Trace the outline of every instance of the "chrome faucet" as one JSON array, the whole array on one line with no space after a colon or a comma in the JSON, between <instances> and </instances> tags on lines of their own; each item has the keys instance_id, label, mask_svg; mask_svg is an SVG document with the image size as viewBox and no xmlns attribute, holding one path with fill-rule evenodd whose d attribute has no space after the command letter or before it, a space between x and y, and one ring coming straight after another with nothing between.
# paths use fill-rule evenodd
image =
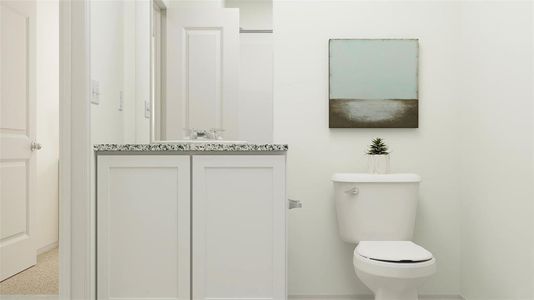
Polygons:
<instances>
[{"instance_id":1,"label":"chrome faucet","mask_svg":"<svg viewBox=\"0 0 534 300\"><path fill-rule=\"evenodd\" d=\"M218 129L214 128L206 130L189 128L188 128L183 129L187 132L187 134L191 140L196 140L200 139L207 140L222 140L223 138L221 134L219 134L225 130L221 129Z\"/></svg>"}]
</instances>

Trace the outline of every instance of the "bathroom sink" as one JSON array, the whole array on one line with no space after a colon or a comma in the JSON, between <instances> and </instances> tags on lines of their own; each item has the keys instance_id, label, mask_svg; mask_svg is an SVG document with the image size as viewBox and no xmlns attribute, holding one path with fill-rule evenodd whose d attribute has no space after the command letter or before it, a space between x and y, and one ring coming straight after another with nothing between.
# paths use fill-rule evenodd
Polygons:
<instances>
[{"instance_id":1,"label":"bathroom sink","mask_svg":"<svg viewBox=\"0 0 534 300\"><path fill-rule=\"evenodd\" d=\"M179 144L183 143L196 144L209 144L207 143L216 144L245 144L249 143L245 141L223 140L210 140L198 139L196 140L185 139L181 140L176 140L158 141L155 143L170 144Z\"/></svg>"}]
</instances>

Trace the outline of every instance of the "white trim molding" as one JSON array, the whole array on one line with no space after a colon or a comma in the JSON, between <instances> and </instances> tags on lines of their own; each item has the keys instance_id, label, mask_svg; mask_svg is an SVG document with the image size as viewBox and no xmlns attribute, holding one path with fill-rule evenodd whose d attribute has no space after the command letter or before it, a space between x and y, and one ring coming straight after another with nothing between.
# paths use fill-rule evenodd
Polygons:
<instances>
[{"instance_id":1,"label":"white trim molding","mask_svg":"<svg viewBox=\"0 0 534 300\"><path fill-rule=\"evenodd\" d=\"M373 295L367 294L361 294L357 295L289 295L288 298L290 300L370 300L374 299Z\"/></svg>"},{"instance_id":2,"label":"white trim molding","mask_svg":"<svg viewBox=\"0 0 534 300\"><path fill-rule=\"evenodd\" d=\"M59 236L59 291L60 299L65 300L70 299L71 274L70 269L70 210L70 132L70 114L71 82L70 78L71 60L71 46L70 10L71 6L70 2L64 1L60 1L59 8L60 10L59 15L60 45L59 49L60 53L60 66L59 70L60 82L60 94L59 113L60 117L59 124L59 145Z\"/></svg>"},{"instance_id":3,"label":"white trim molding","mask_svg":"<svg viewBox=\"0 0 534 300\"><path fill-rule=\"evenodd\" d=\"M94 299L93 260L91 248L91 190L90 186L91 182L90 164L92 152L90 136L90 107L89 103L90 89L90 39L89 0L74 0L72 1L60 1L60 181L60 220L59 233L60 237L59 248L60 263L59 298L63 300L87 300Z\"/></svg>"},{"instance_id":4,"label":"white trim molding","mask_svg":"<svg viewBox=\"0 0 534 300\"><path fill-rule=\"evenodd\" d=\"M59 244L58 241L56 241L42 247L36 250L37 255L39 255L45 253L58 247Z\"/></svg>"}]
</instances>

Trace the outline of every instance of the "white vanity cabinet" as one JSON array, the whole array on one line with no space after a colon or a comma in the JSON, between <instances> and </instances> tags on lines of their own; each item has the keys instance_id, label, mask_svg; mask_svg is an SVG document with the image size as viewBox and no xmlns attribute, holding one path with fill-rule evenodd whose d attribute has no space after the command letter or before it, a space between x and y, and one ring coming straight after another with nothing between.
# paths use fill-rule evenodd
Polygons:
<instances>
[{"instance_id":1,"label":"white vanity cabinet","mask_svg":"<svg viewBox=\"0 0 534 300\"><path fill-rule=\"evenodd\" d=\"M137 299L190 299L190 194L190 156L175 155L99 155L97 159L97 187L96 216L97 220L96 249L97 300L118 299L130 300Z\"/></svg>"},{"instance_id":2,"label":"white vanity cabinet","mask_svg":"<svg viewBox=\"0 0 534 300\"><path fill-rule=\"evenodd\" d=\"M285 195L285 156L259 156L253 155L225 156L193 156L192 247L192 285L193 299L240 299L244 300L259 299L286 299L286 221L287 201Z\"/></svg>"},{"instance_id":3,"label":"white vanity cabinet","mask_svg":"<svg viewBox=\"0 0 534 300\"><path fill-rule=\"evenodd\" d=\"M172 154L115 154L111 155L101 154L97 156L97 300L110 299L236 299L249 300L286 299L286 221L287 201L285 187L285 154L223 154Z\"/></svg>"}]
</instances>

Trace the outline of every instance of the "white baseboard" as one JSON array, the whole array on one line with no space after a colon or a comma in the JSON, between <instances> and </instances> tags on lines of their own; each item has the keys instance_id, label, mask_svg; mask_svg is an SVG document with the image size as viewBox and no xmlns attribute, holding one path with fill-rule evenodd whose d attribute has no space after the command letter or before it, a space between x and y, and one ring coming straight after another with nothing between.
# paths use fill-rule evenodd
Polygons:
<instances>
[{"instance_id":1,"label":"white baseboard","mask_svg":"<svg viewBox=\"0 0 534 300\"><path fill-rule=\"evenodd\" d=\"M466 300L460 295L421 295L419 296L421 300Z\"/></svg>"},{"instance_id":2,"label":"white baseboard","mask_svg":"<svg viewBox=\"0 0 534 300\"><path fill-rule=\"evenodd\" d=\"M36 250L38 256L39 255L45 253L49 251L58 247L58 241L54 241L56 242L51 243L40 248Z\"/></svg>"},{"instance_id":3,"label":"white baseboard","mask_svg":"<svg viewBox=\"0 0 534 300\"><path fill-rule=\"evenodd\" d=\"M374 296L370 295L306 295L292 295L288 296L289 300L293 299L304 300L372 300ZM0 295L0 299L5 300L59 300L58 295ZM462 296L456 295L420 295L419 300L465 300Z\"/></svg>"},{"instance_id":4,"label":"white baseboard","mask_svg":"<svg viewBox=\"0 0 534 300\"><path fill-rule=\"evenodd\" d=\"M290 300L372 300L374 299L373 295L289 295L288 298ZM421 300L466 300L462 296L458 295L420 295L419 298Z\"/></svg>"},{"instance_id":5,"label":"white baseboard","mask_svg":"<svg viewBox=\"0 0 534 300\"><path fill-rule=\"evenodd\" d=\"M343 300L372 300L374 296L370 295L289 295L288 298L290 300Z\"/></svg>"}]
</instances>

